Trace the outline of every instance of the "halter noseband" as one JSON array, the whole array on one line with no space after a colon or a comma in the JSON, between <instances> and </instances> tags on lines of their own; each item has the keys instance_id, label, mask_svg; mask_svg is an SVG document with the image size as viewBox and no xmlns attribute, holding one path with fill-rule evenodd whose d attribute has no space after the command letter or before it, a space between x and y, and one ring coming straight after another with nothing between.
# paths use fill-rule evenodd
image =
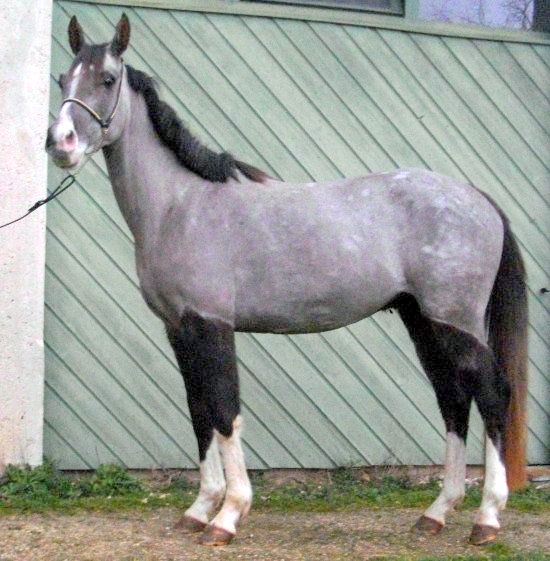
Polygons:
<instances>
[{"instance_id":1,"label":"halter noseband","mask_svg":"<svg viewBox=\"0 0 550 561\"><path fill-rule=\"evenodd\" d=\"M113 109L110 114L106 119L102 119L100 115L87 104L78 98L72 97L64 99L61 105L71 102L75 103L83 108L90 113L91 116L97 121L101 128L103 135L107 134L109 128L113 120L119 104L122 85L124 74L124 64L122 60L122 72L121 72L116 101Z\"/></svg>"}]
</instances>

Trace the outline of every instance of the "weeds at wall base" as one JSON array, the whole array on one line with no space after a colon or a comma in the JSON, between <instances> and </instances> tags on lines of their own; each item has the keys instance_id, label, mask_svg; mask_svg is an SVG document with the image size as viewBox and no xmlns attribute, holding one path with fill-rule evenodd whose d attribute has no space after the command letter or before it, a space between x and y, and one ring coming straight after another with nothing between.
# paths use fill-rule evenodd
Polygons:
<instances>
[{"instance_id":1,"label":"weeds at wall base","mask_svg":"<svg viewBox=\"0 0 550 561\"><path fill-rule=\"evenodd\" d=\"M0 480L0 515L25 512L42 512L50 510L72 512L81 510L110 511L129 509L151 509L163 507L187 508L191 504L199 486L180 476L157 482L147 478L139 479L118 465L101 465L95 472L72 476L56 469L52 462L46 461L43 465L31 469L9 466ZM367 481L363 481L356 470L345 468L326 472L326 477L316 481L295 481L275 483L258 471L251 476L254 492L254 509L290 512L326 512L367 508L398 508L427 507L436 497L440 489L440 481L434 479L422 484L415 484L408 479L387 475ZM537 489L531 485L524 490L510 495L508 508L535 513L550 510L550 489ZM478 507L481 498L481 488L477 485L469 488L462 508L471 509Z\"/></svg>"}]
</instances>

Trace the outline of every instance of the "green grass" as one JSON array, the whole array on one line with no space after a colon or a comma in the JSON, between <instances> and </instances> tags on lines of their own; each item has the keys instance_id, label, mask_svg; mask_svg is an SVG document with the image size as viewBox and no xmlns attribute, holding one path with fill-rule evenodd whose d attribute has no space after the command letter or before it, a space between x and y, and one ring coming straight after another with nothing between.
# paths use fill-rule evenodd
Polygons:
<instances>
[{"instance_id":1,"label":"green grass","mask_svg":"<svg viewBox=\"0 0 550 561\"><path fill-rule=\"evenodd\" d=\"M365 483L359 478L354 470L344 468L327 473L327 481L323 483L293 483L278 487L274 487L267 482L261 472L252 477L255 494L255 507L286 511L316 511L320 512L363 508L414 507L427 507L437 496L440 490L440 483L434 480L424 485L414 484L406 479L387 476ZM508 507L519 511L536 513L550 510L550 492L529 486L525 490L511 494L508 503ZM468 490L462 508L470 509L477 508L481 499L481 488L475 487Z\"/></svg>"},{"instance_id":2,"label":"green grass","mask_svg":"<svg viewBox=\"0 0 550 561\"><path fill-rule=\"evenodd\" d=\"M168 483L152 485L150 481L137 479L119 466L109 465L100 466L94 473L75 477L56 470L52 463L47 463L34 469L9 467L0 482L0 515L23 512L95 510L108 511L126 509L149 509L167 506L185 508L190 505L198 489L182 477ZM260 472L252 475L255 509L290 512L324 512L364 508L413 507L426 507L434 500L441 487L436 480L423 485L416 485L407 480L388 476L365 482L359 476L361 472L351 469L340 469L326 473L322 481L293 482L282 485L276 485ZM507 508L534 513L550 510L550 492L531 487L511 495ZM476 508L480 500L480 489L475 487L468 491L463 508Z\"/></svg>"},{"instance_id":3,"label":"green grass","mask_svg":"<svg viewBox=\"0 0 550 561\"><path fill-rule=\"evenodd\" d=\"M369 507L414 507L427 505L434 500L440 490L436 481L423 485L412 485L409 480L387 476L371 482L365 482L358 478L353 469L340 469L327 473L327 479L323 482L292 483L282 486L272 486L259 472L253 479L256 507L287 511L330 511Z\"/></svg>"},{"instance_id":4,"label":"green grass","mask_svg":"<svg viewBox=\"0 0 550 561\"><path fill-rule=\"evenodd\" d=\"M118 465L102 465L94 473L76 477L72 477L57 470L51 462L45 462L43 465L32 469L9 466L0 482L0 514L6 514L22 512L40 512L48 510L60 510L70 512L83 509L109 511L123 509L143 509L164 506L188 506L192 501L192 492L189 488L185 494L182 485L176 494L164 490L156 492L149 488L143 481L139 480Z\"/></svg>"}]
</instances>

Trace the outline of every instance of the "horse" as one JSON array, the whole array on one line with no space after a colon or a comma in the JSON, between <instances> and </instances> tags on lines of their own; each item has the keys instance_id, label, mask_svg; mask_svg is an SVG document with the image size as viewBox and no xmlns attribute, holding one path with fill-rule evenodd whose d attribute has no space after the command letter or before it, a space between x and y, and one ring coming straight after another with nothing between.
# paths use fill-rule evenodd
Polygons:
<instances>
[{"instance_id":1,"label":"horse","mask_svg":"<svg viewBox=\"0 0 550 561\"><path fill-rule=\"evenodd\" d=\"M475 400L486 430L485 477L481 504L475 515L470 540L475 545L494 540L500 527L499 514L507 502L509 481L522 482L524 467L527 348L527 292L522 257L507 218L490 197L472 185L426 170L406 169L326 182L300 184L280 181L225 152L216 153L195 138L170 106L160 99L152 77L124 63L122 56L130 41L130 22L123 13L111 42L89 45L75 16L69 21L68 34L74 61L59 81L64 98L58 116L47 131L46 149L56 165L74 174L92 154L102 149L116 200L134 238L139 287L147 304L163 321L183 378L200 460L200 491L175 527L185 533L200 533L199 542L206 545L228 545L251 508L252 494L241 445L241 421L234 332L309 333L335 329L356 322L381 310L396 309L410 334L421 363L432 384L446 428L445 478L439 496L417 521L415 529L431 536L441 531L449 513L465 496L465 454L470 406Z\"/></svg>"}]
</instances>

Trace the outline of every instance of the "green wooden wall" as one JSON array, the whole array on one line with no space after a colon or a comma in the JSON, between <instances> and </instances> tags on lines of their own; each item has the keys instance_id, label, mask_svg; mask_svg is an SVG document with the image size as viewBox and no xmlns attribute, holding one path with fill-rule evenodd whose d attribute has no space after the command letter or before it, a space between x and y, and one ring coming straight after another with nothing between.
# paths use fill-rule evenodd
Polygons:
<instances>
[{"instance_id":1,"label":"green wooden wall","mask_svg":"<svg viewBox=\"0 0 550 561\"><path fill-rule=\"evenodd\" d=\"M466 179L490 193L509 215L523 251L529 275L530 337L529 462L550 463L550 339L549 300L539 290L549 284L550 160L550 45L482 40L322 22L126 7L132 26L132 40L127 62L157 77L163 96L201 138L217 149L226 149L278 177L295 181L320 180L415 165ZM49 206L47 254L45 454L67 469L83 469L114 461L133 468L196 466L197 454L182 384L160 322L146 309L138 291L131 238L112 195L101 154L80 172L77 184ZM334 332L305 336L238 335L238 344L247 455L250 467L326 467L373 464L430 464L443 462L444 430L431 387L421 371L404 329L393 314L381 313L370 319ZM56 114L61 98L54 78L68 67L71 57L65 38L70 15L76 14L92 41L109 40L122 10L117 6L65 1L54 2L51 98L52 116ZM480 463L483 431L475 412L470 439L470 461ZM59 180L59 171L50 170L51 186Z\"/></svg>"}]
</instances>

